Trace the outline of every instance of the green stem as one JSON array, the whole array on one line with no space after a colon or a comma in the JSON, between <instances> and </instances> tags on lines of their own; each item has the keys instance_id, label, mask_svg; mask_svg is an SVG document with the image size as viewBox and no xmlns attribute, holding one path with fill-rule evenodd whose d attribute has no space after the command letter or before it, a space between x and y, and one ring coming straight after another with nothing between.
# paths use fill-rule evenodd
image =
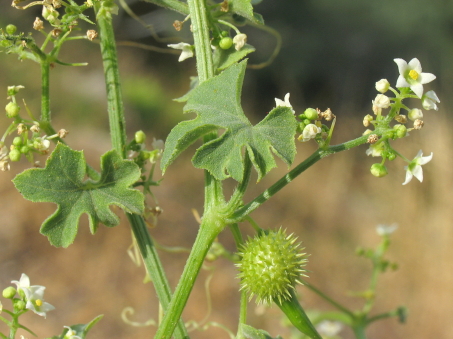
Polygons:
<instances>
[{"instance_id":1,"label":"green stem","mask_svg":"<svg viewBox=\"0 0 453 339\"><path fill-rule=\"evenodd\" d=\"M209 26L209 20L205 0L188 0L188 4L191 17L192 29L194 40L197 68L199 83L201 83L214 76L214 68L210 43Z\"/></svg>"},{"instance_id":2,"label":"green stem","mask_svg":"<svg viewBox=\"0 0 453 339\"><path fill-rule=\"evenodd\" d=\"M362 144L366 143L367 139L366 135L339 145L330 146L326 149L319 149L292 170L285 175L265 191L250 202L234 212L227 221L228 224L242 221L244 218L274 195L291 182L298 176L321 159L335 153L353 148Z\"/></svg>"},{"instance_id":3,"label":"green stem","mask_svg":"<svg viewBox=\"0 0 453 339\"><path fill-rule=\"evenodd\" d=\"M121 88L117 55L111 16L107 15L98 15L98 25L100 32L100 45L104 68L106 86L107 90L108 110L112 145L125 159L126 131L125 126L124 109ZM98 13L101 3L95 2L96 13Z\"/></svg>"},{"instance_id":4,"label":"green stem","mask_svg":"<svg viewBox=\"0 0 453 339\"><path fill-rule=\"evenodd\" d=\"M174 293L167 311L165 313L161 323L155 336L156 339L169 339L172 335L177 321L180 317L189 297L195 281L202 266L205 257L212 243L225 225L222 217L215 214L205 214L194 244L178 284Z\"/></svg>"},{"instance_id":5,"label":"green stem","mask_svg":"<svg viewBox=\"0 0 453 339\"><path fill-rule=\"evenodd\" d=\"M354 313L331 298L323 293L323 292L316 288L312 285L307 282L308 281L303 280L303 285L310 289L311 290L319 296L344 313L348 315L353 318L355 317Z\"/></svg>"},{"instance_id":6,"label":"green stem","mask_svg":"<svg viewBox=\"0 0 453 339\"><path fill-rule=\"evenodd\" d=\"M42 88L41 99L41 121L49 125L51 121L50 108L50 64L47 59L41 59L41 79L42 83L41 84Z\"/></svg>"},{"instance_id":7,"label":"green stem","mask_svg":"<svg viewBox=\"0 0 453 339\"><path fill-rule=\"evenodd\" d=\"M127 214L133 233L141 252L144 263L148 273L152 280L161 304L162 304L163 309L167 309L170 303L171 297L171 291L157 252L146 226L145 222L141 216L134 214ZM180 338L189 338L183 322L181 318L179 318L177 327L175 330L175 337Z\"/></svg>"},{"instance_id":8,"label":"green stem","mask_svg":"<svg viewBox=\"0 0 453 339\"><path fill-rule=\"evenodd\" d=\"M126 135L125 126L124 109L122 99L117 56L112 23L110 15L98 15L98 22L100 33L100 43L105 75L108 103L108 108L112 146L125 158ZM171 297L171 291L159 258L142 216L131 214L127 214L129 220L136 239L139 246L146 269L153 281L157 295L161 303L164 310L168 308ZM174 321L174 326L178 325L175 334L176 338L189 338L179 314ZM95 13L99 13L100 5L97 1L95 5Z\"/></svg>"},{"instance_id":9,"label":"green stem","mask_svg":"<svg viewBox=\"0 0 453 339\"><path fill-rule=\"evenodd\" d=\"M356 339L366 339L366 334L365 332L366 326L362 325L364 324L359 324L361 325L353 326L352 328L355 335Z\"/></svg>"}]
</instances>

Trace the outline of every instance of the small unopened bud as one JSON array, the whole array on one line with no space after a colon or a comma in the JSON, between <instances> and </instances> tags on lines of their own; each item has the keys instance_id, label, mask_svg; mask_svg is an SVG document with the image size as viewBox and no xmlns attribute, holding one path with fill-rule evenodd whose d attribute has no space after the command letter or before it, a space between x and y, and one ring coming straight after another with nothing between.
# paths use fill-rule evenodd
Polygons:
<instances>
[{"instance_id":1,"label":"small unopened bud","mask_svg":"<svg viewBox=\"0 0 453 339\"><path fill-rule=\"evenodd\" d=\"M18 115L20 110L20 106L17 103L13 102L9 102L5 107L7 117L9 118L13 118L17 116Z\"/></svg>"},{"instance_id":2,"label":"small unopened bud","mask_svg":"<svg viewBox=\"0 0 453 339\"><path fill-rule=\"evenodd\" d=\"M373 117L370 115L368 114L364 117L363 122L364 127L369 127L371 123L372 120L373 122Z\"/></svg>"},{"instance_id":3,"label":"small unopened bud","mask_svg":"<svg viewBox=\"0 0 453 339\"><path fill-rule=\"evenodd\" d=\"M44 29L44 25L42 20L38 17L37 16L33 24L33 29L37 30L39 31Z\"/></svg>"},{"instance_id":4,"label":"small unopened bud","mask_svg":"<svg viewBox=\"0 0 453 339\"><path fill-rule=\"evenodd\" d=\"M88 30L86 34L87 38L91 41L93 41L98 35L97 31L93 30Z\"/></svg>"},{"instance_id":5,"label":"small unopened bud","mask_svg":"<svg viewBox=\"0 0 453 339\"><path fill-rule=\"evenodd\" d=\"M60 129L57 134L59 138L63 139L64 138L70 133L68 131L64 129Z\"/></svg>"},{"instance_id":6,"label":"small unopened bud","mask_svg":"<svg viewBox=\"0 0 453 339\"><path fill-rule=\"evenodd\" d=\"M373 144L377 142L378 140L378 136L375 134L370 134L367 139L367 143Z\"/></svg>"},{"instance_id":7,"label":"small unopened bud","mask_svg":"<svg viewBox=\"0 0 453 339\"><path fill-rule=\"evenodd\" d=\"M422 119L423 118L423 114L421 110L416 108L409 111L408 116L410 120L414 121L418 119Z\"/></svg>"},{"instance_id":8,"label":"small unopened bud","mask_svg":"<svg viewBox=\"0 0 453 339\"><path fill-rule=\"evenodd\" d=\"M10 24L6 26L6 30L7 34L13 35L11 34L13 34L17 31L17 27L15 26L16 25Z\"/></svg>"},{"instance_id":9,"label":"small unopened bud","mask_svg":"<svg viewBox=\"0 0 453 339\"><path fill-rule=\"evenodd\" d=\"M16 289L14 287L10 286L10 287L5 288L2 293L2 296L7 299L13 299L16 294Z\"/></svg>"},{"instance_id":10,"label":"small unopened bud","mask_svg":"<svg viewBox=\"0 0 453 339\"><path fill-rule=\"evenodd\" d=\"M137 144L141 144L145 142L146 138L146 134L142 131L140 130L135 133L135 141Z\"/></svg>"},{"instance_id":11,"label":"small unopened bud","mask_svg":"<svg viewBox=\"0 0 453 339\"><path fill-rule=\"evenodd\" d=\"M424 126L424 122L422 120L418 119L417 118L414 122L414 129L419 130Z\"/></svg>"},{"instance_id":12,"label":"small unopened bud","mask_svg":"<svg viewBox=\"0 0 453 339\"><path fill-rule=\"evenodd\" d=\"M11 150L8 155L9 155L10 160L14 162L19 161L21 157L21 151L15 148Z\"/></svg>"},{"instance_id":13,"label":"small unopened bud","mask_svg":"<svg viewBox=\"0 0 453 339\"><path fill-rule=\"evenodd\" d=\"M56 28L51 31L51 35L55 38L59 36L62 32L62 30L57 28Z\"/></svg>"},{"instance_id":14,"label":"small unopened bud","mask_svg":"<svg viewBox=\"0 0 453 339\"><path fill-rule=\"evenodd\" d=\"M383 93L387 92L390 86L390 83L385 79L381 79L380 81L376 82L375 87L378 92Z\"/></svg>"},{"instance_id":15,"label":"small unopened bud","mask_svg":"<svg viewBox=\"0 0 453 339\"><path fill-rule=\"evenodd\" d=\"M374 113L375 111L375 114L380 114L381 110L384 109L388 108L390 105L390 98L382 94L378 94L375 99L375 100L372 101L372 108Z\"/></svg>"},{"instance_id":16,"label":"small unopened bud","mask_svg":"<svg viewBox=\"0 0 453 339\"><path fill-rule=\"evenodd\" d=\"M402 138L406 136L407 134L407 129L405 125L398 124L393 127L393 130L394 128L396 138Z\"/></svg>"},{"instance_id":17,"label":"small unopened bud","mask_svg":"<svg viewBox=\"0 0 453 339\"><path fill-rule=\"evenodd\" d=\"M15 310L18 311L22 311L26 309L26 304L23 300L17 299L13 301L14 307Z\"/></svg>"},{"instance_id":18,"label":"small unopened bud","mask_svg":"<svg viewBox=\"0 0 453 339\"><path fill-rule=\"evenodd\" d=\"M310 120L314 120L318 119L318 113L315 109L311 108L307 108L304 112L304 114L305 118Z\"/></svg>"},{"instance_id":19,"label":"small unopened bud","mask_svg":"<svg viewBox=\"0 0 453 339\"><path fill-rule=\"evenodd\" d=\"M368 129L364 131L363 134L363 135L367 135L373 132L371 131L373 130Z\"/></svg>"},{"instance_id":20,"label":"small unopened bud","mask_svg":"<svg viewBox=\"0 0 453 339\"><path fill-rule=\"evenodd\" d=\"M387 175L388 173L387 169L385 165L378 163L376 163L372 165L370 169L371 174L376 177L383 177Z\"/></svg>"},{"instance_id":21,"label":"small unopened bud","mask_svg":"<svg viewBox=\"0 0 453 339\"><path fill-rule=\"evenodd\" d=\"M407 121L407 117L404 115L396 115L394 119L398 122L402 124L405 124Z\"/></svg>"},{"instance_id":22,"label":"small unopened bud","mask_svg":"<svg viewBox=\"0 0 453 339\"><path fill-rule=\"evenodd\" d=\"M93 7L93 3L92 0L88 0L85 2L88 7Z\"/></svg>"},{"instance_id":23,"label":"small unopened bud","mask_svg":"<svg viewBox=\"0 0 453 339\"><path fill-rule=\"evenodd\" d=\"M178 20L175 20L173 23L173 27L174 27L176 31L180 31L181 30L183 26L183 22Z\"/></svg>"}]
</instances>

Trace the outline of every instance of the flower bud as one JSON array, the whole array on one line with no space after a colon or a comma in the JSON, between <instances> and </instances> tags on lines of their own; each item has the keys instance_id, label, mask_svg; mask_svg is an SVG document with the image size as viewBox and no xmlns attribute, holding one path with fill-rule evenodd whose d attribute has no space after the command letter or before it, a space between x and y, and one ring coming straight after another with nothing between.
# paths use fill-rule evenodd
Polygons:
<instances>
[{"instance_id":1,"label":"flower bud","mask_svg":"<svg viewBox=\"0 0 453 339\"><path fill-rule=\"evenodd\" d=\"M5 108L7 117L9 118L13 118L17 116L18 115L20 110L20 106L17 103L13 102L9 102L6 106Z\"/></svg>"},{"instance_id":2,"label":"flower bud","mask_svg":"<svg viewBox=\"0 0 453 339\"><path fill-rule=\"evenodd\" d=\"M380 81L376 82L375 87L378 92L383 93L387 92L390 87L390 83L386 80L388 79L381 79Z\"/></svg>"},{"instance_id":3,"label":"flower bud","mask_svg":"<svg viewBox=\"0 0 453 339\"><path fill-rule=\"evenodd\" d=\"M315 109L311 108L307 108L304 112L305 117L310 120L314 120L318 119L318 113Z\"/></svg>"},{"instance_id":4,"label":"flower bud","mask_svg":"<svg viewBox=\"0 0 453 339\"><path fill-rule=\"evenodd\" d=\"M223 37L219 42L219 47L222 49L226 50L230 48L233 44L233 39L230 37Z\"/></svg>"},{"instance_id":5,"label":"flower bud","mask_svg":"<svg viewBox=\"0 0 453 339\"><path fill-rule=\"evenodd\" d=\"M421 110L416 108L409 111L408 116L410 120L415 121L417 119L421 119L423 118L423 114Z\"/></svg>"},{"instance_id":6,"label":"flower bud","mask_svg":"<svg viewBox=\"0 0 453 339\"><path fill-rule=\"evenodd\" d=\"M21 157L21 151L15 148L11 150L8 155L9 155L10 160L14 162L19 161Z\"/></svg>"},{"instance_id":7,"label":"flower bud","mask_svg":"<svg viewBox=\"0 0 453 339\"><path fill-rule=\"evenodd\" d=\"M137 144L141 144L145 142L146 138L146 134L141 130L135 133L135 141Z\"/></svg>"},{"instance_id":8,"label":"flower bud","mask_svg":"<svg viewBox=\"0 0 453 339\"><path fill-rule=\"evenodd\" d=\"M20 148L20 152L23 154L28 154L30 152L30 148L27 146L23 146Z\"/></svg>"},{"instance_id":9,"label":"flower bud","mask_svg":"<svg viewBox=\"0 0 453 339\"><path fill-rule=\"evenodd\" d=\"M21 146L22 144L22 138L18 136L14 138L12 144L15 146Z\"/></svg>"},{"instance_id":10,"label":"flower bud","mask_svg":"<svg viewBox=\"0 0 453 339\"><path fill-rule=\"evenodd\" d=\"M393 127L393 130L394 128L396 138L402 138L406 136L407 134L407 129L405 125L398 124Z\"/></svg>"},{"instance_id":11,"label":"flower bud","mask_svg":"<svg viewBox=\"0 0 453 339\"><path fill-rule=\"evenodd\" d=\"M26 306L26 304L23 300L17 299L13 301L14 307L15 310L17 311L21 311L25 310Z\"/></svg>"},{"instance_id":12,"label":"flower bud","mask_svg":"<svg viewBox=\"0 0 453 339\"><path fill-rule=\"evenodd\" d=\"M370 169L371 174L376 177L383 177L387 175L388 173L387 169L385 165L378 163L376 163L372 165Z\"/></svg>"},{"instance_id":13,"label":"flower bud","mask_svg":"<svg viewBox=\"0 0 453 339\"><path fill-rule=\"evenodd\" d=\"M432 91L429 91L422 96L422 105L425 110L430 110L435 109L433 110L438 110L437 103L440 103L440 101L435 92L431 90Z\"/></svg>"},{"instance_id":14,"label":"flower bud","mask_svg":"<svg viewBox=\"0 0 453 339\"><path fill-rule=\"evenodd\" d=\"M13 299L16 294L16 289L14 287L10 286L10 287L5 288L2 293L3 297L7 299Z\"/></svg>"},{"instance_id":15,"label":"flower bud","mask_svg":"<svg viewBox=\"0 0 453 339\"><path fill-rule=\"evenodd\" d=\"M13 35L17 30L17 27L15 25L11 24L10 24L6 26L6 30L7 34Z\"/></svg>"}]
</instances>

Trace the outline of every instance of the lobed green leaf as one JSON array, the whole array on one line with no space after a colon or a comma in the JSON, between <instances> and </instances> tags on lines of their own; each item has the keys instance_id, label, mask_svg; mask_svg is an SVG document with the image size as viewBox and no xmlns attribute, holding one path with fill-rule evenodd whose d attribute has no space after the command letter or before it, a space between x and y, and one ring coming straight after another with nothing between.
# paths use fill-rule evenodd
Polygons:
<instances>
[{"instance_id":1,"label":"lobed green leaf","mask_svg":"<svg viewBox=\"0 0 453 339\"><path fill-rule=\"evenodd\" d=\"M275 108L257 125L253 126L244 114L240 104L240 99L246 63L245 61L230 67L219 75L204 82L179 100L188 100L184 108L184 113L196 112L197 117L189 121L183 121L173 128L168 137L161 162L161 167L164 172L178 155L203 135L219 129L226 130L223 134L198 148L192 160L195 167L208 170L216 179L221 180L231 177L238 181L243 179L244 165L244 152L247 152L258 175L258 181L276 166L273 153L282 159L286 164L291 165L294 159L296 152L294 136L296 132L297 123L291 108L279 106Z\"/></svg>"},{"instance_id":2,"label":"lobed green leaf","mask_svg":"<svg viewBox=\"0 0 453 339\"><path fill-rule=\"evenodd\" d=\"M85 180L87 166L82 152L73 150L63 144L58 144L46 162L46 167L42 169L29 169L16 176L13 181L16 187L25 198L33 202L51 202L58 205L56 212L46 219L42 225L40 232L48 237L51 244L58 247L67 247L72 244L77 234L79 217L84 213L88 214L90 230L92 234L96 232L99 222L109 227L116 226L119 222L118 216L111 211L109 206L113 204L130 213L142 214L144 207L143 193L129 187L140 178L140 171L137 165L131 161L125 160L114 150L108 152L101 157L101 176L99 181Z\"/></svg>"}]
</instances>

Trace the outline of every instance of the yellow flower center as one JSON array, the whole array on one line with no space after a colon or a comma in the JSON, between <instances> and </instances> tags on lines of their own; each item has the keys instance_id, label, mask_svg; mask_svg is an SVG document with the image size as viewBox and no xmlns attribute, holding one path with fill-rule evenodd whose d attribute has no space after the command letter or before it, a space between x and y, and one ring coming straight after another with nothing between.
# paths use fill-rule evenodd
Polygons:
<instances>
[{"instance_id":1,"label":"yellow flower center","mask_svg":"<svg viewBox=\"0 0 453 339\"><path fill-rule=\"evenodd\" d=\"M410 75L408 76L414 80L417 80L419 76L418 72L414 70L411 70L408 75Z\"/></svg>"},{"instance_id":2,"label":"yellow flower center","mask_svg":"<svg viewBox=\"0 0 453 339\"><path fill-rule=\"evenodd\" d=\"M37 299L35 302L38 307L42 306L43 302L41 301L43 300Z\"/></svg>"}]
</instances>

